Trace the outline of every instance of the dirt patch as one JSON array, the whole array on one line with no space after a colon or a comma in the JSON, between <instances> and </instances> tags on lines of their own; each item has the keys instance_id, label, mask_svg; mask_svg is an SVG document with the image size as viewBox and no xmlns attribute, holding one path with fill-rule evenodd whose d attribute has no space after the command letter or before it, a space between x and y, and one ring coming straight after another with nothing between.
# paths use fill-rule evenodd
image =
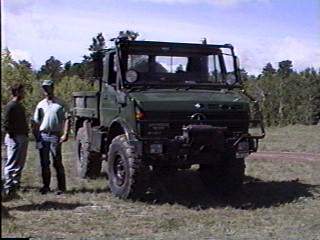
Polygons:
<instances>
[{"instance_id":1,"label":"dirt patch","mask_svg":"<svg viewBox=\"0 0 320 240\"><path fill-rule=\"evenodd\" d=\"M248 158L248 159L253 160L262 160L281 161L320 161L320 154L311 153L295 152L281 152L267 151L265 152L259 152L251 154Z\"/></svg>"}]
</instances>

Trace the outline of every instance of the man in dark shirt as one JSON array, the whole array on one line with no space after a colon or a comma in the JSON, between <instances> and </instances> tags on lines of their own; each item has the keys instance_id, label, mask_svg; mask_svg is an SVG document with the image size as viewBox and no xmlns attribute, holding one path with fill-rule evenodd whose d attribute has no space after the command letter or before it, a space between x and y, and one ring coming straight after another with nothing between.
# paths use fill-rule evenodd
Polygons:
<instances>
[{"instance_id":1,"label":"man in dark shirt","mask_svg":"<svg viewBox=\"0 0 320 240\"><path fill-rule=\"evenodd\" d=\"M21 174L24 167L26 158L28 143L28 131L29 131L25 112L25 108L22 106L21 101L24 97L24 86L21 84L16 84L11 87L12 96L12 100L6 105L4 113L4 122L3 126L6 133L5 140L5 144L7 148L7 159L5 163L4 170L4 176L5 180L3 188L3 192L4 198L9 198L13 196L16 196L16 192L15 192L20 185Z\"/></svg>"}]
</instances>

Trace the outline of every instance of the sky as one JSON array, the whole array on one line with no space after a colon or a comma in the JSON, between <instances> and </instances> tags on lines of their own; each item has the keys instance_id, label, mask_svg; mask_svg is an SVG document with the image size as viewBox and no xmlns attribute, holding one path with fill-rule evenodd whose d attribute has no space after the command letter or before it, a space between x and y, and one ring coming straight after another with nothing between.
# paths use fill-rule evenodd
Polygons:
<instances>
[{"instance_id":1,"label":"sky","mask_svg":"<svg viewBox=\"0 0 320 240\"><path fill-rule=\"evenodd\" d=\"M293 61L294 68L299 71L309 67L320 68L320 0L121 0L1 0L1 42L2 49L8 47L15 60L25 59L31 62L34 68L38 69L51 55L64 63L70 60L74 62L81 62L83 54L88 54L88 48L97 33L102 32L107 40L116 36L120 30L132 30L140 33L140 39L145 40L184 42L200 43L202 38L207 37L208 43L217 44L231 43L240 59L241 67L245 68L250 74L259 74L266 63L271 62L275 68L280 61L289 59Z\"/></svg>"}]
</instances>

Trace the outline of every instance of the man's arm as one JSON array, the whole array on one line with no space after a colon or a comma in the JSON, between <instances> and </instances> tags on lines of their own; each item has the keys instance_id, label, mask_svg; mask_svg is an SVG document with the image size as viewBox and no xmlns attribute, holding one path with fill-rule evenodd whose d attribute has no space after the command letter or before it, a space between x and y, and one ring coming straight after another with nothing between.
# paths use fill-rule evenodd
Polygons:
<instances>
[{"instance_id":1,"label":"man's arm","mask_svg":"<svg viewBox=\"0 0 320 240\"><path fill-rule=\"evenodd\" d=\"M40 116L38 105L37 106L34 113L33 119L31 121L31 126L33 134L36 140L36 141L40 141L40 134L39 130L40 126L40 118L39 114Z\"/></svg>"},{"instance_id":2,"label":"man's arm","mask_svg":"<svg viewBox=\"0 0 320 240\"><path fill-rule=\"evenodd\" d=\"M4 120L3 127L5 132L8 133L10 138L13 138L14 136L12 123L13 123L12 115L13 109L13 107L9 105L5 107L4 116Z\"/></svg>"},{"instance_id":3,"label":"man's arm","mask_svg":"<svg viewBox=\"0 0 320 240\"><path fill-rule=\"evenodd\" d=\"M71 125L70 123L71 121L70 122L70 117L67 117L64 123L64 130L63 134L60 139L61 144L62 142L66 142L67 141L69 137L69 133Z\"/></svg>"},{"instance_id":4,"label":"man's arm","mask_svg":"<svg viewBox=\"0 0 320 240\"><path fill-rule=\"evenodd\" d=\"M62 101L62 103L64 111L64 119L65 117L64 125L63 134L60 140L61 143L64 142L68 141L70 129L71 127L71 116L69 107L66 103Z\"/></svg>"}]
</instances>

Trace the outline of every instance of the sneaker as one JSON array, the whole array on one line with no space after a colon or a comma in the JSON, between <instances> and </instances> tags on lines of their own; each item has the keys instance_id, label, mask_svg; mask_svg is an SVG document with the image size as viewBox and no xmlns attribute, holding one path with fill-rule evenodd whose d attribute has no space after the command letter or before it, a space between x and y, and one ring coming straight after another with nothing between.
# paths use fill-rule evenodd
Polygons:
<instances>
[{"instance_id":1,"label":"sneaker","mask_svg":"<svg viewBox=\"0 0 320 240\"><path fill-rule=\"evenodd\" d=\"M50 193L50 188L48 187L43 187L38 191L43 195L44 195L48 193L49 191Z\"/></svg>"}]
</instances>

